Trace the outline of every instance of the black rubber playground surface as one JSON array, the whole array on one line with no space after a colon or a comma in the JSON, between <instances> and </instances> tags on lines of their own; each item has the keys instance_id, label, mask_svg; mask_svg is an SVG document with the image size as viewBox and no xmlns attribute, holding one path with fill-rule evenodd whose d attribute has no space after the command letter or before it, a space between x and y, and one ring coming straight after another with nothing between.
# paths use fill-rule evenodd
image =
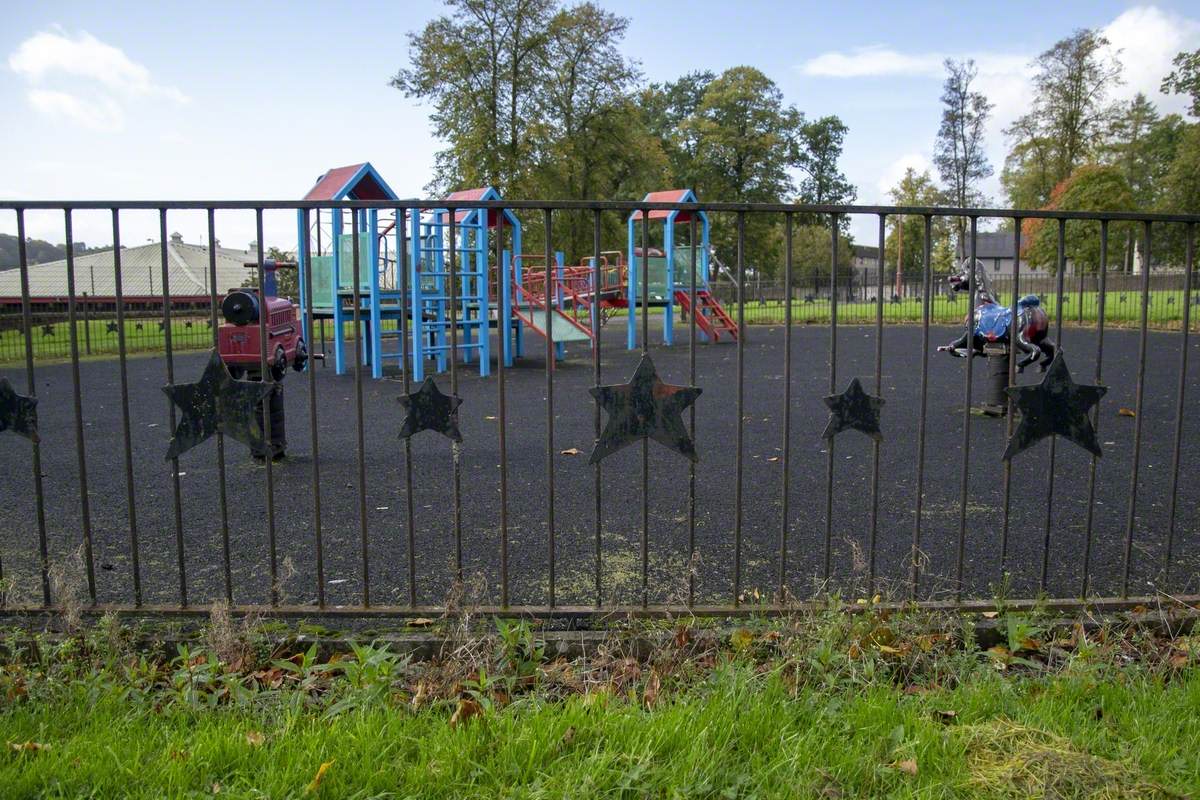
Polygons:
<instances>
[{"instance_id":1,"label":"black rubber playground surface","mask_svg":"<svg viewBox=\"0 0 1200 800\"><path fill-rule=\"evenodd\" d=\"M1060 440L1054 469L1053 504L1048 514L1049 443L1042 443L1013 461L1009 545L1012 597L1036 594L1049 519L1048 593L1073 597L1081 588L1091 456ZM745 347L745 404L742 544L743 592L771 596L780 563L784 329L752 326ZM737 347L722 343L697 346L697 442L701 457L696 478L697 603L729 602L733 585ZM540 340L530 337L531 354L507 374L508 490L510 603L544 604L548 585L546 380ZM587 456L593 440L590 356L578 345L553 374L556 602L566 605L594 602L595 498ZM793 328L791 479L787 582L794 594L805 595L817 586L823 569L826 520L826 410L829 328ZM876 566L882 588L903 594L914 527L921 328L891 325L884 329L882 451ZM178 602L177 556L170 465L164 459L169 437L163 356L128 359L135 503L144 603ZM118 361L81 363L90 512L100 601L132 601L129 510L126 498ZM1120 594L1131 488L1135 420L1117 412L1135 405L1139 342L1137 331L1108 330L1104 340L1104 384L1098 432L1105 452L1097 467L1093 524L1092 593ZM331 366L316 368L326 591L331 604L359 603L361 564L354 375L336 376ZM364 381L367 532L373 604L408 603L408 546L399 380ZM958 550L964 361L930 352L924 511L921 519L922 597L944 597L953 592ZM1150 332L1130 584L1132 595L1160 587L1167 532L1180 342L1179 334ZM500 583L497 381L460 367L462 450L461 517L464 570L478 602L497 603ZM274 468L278 554L284 603L311 603L316 597L312 464L307 377L293 373L285 381L290 458ZM46 515L52 561L60 560L82 541L70 364L37 368ZM417 596L423 605L445 602L453 577L451 444L435 433L413 439ZM972 417L964 567L966 596L990 597L1000 571L1005 421ZM640 601L641 448L633 445L603 462L601 540L605 603ZM871 500L871 440L854 431L836 438L831 566L833 584L858 597L866 574ZM687 584L687 461L652 443L650 453L650 601L683 601ZM179 460L189 601L197 605L222 596L223 584L215 441L208 441ZM269 588L265 469L251 461L244 445L227 443L229 510L235 602L265 603ZM10 432L0 439L0 557L20 596L38 602L37 539L30 445ZM1189 369L1175 542L1170 591L1196 592L1200 583L1200 448L1197 444L1200 354L1193 352ZM856 375L872 391L875 339L872 327L840 327L838 334L838 389ZM1075 380L1090 383L1095 369L1096 331L1068 328L1062 338ZM623 349L623 327L615 326L603 335L603 382L626 382L639 356ZM670 383L687 382L687 345L651 348L660 375ZM174 358L178 382L197 379L208 354L187 352ZM950 328L933 328L930 349L956 335ZM976 400L982 398L985 365L975 361ZM1 371L23 392L23 370ZM1020 380L1034 383L1041 375L1031 369Z\"/></svg>"}]
</instances>

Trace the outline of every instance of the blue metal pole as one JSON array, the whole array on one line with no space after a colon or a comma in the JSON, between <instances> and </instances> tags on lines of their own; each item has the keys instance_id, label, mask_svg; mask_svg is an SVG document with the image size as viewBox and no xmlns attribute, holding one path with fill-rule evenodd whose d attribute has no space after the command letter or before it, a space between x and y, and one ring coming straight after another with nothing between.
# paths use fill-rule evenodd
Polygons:
<instances>
[{"instance_id":1,"label":"blue metal pole","mask_svg":"<svg viewBox=\"0 0 1200 800\"><path fill-rule=\"evenodd\" d=\"M556 287L553 300L559 313L563 314L563 296L561 282L563 276L564 258L564 254L560 251L556 251ZM556 359L561 360L565 358L566 354L566 347L564 342L556 342L555 347ZM551 302L549 294L547 292L547 302ZM548 335L552 335L552 331L547 331Z\"/></svg>"},{"instance_id":2,"label":"blue metal pole","mask_svg":"<svg viewBox=\"0 0 1200 800\"><path fill-rule=\"evenodd\" d=\"M340 273L342 222L342 209L334 209L331 214L332 218L332 309L333 313L335 374L340 375L345 374L346 370L344 359L345 336L343 327L344 316L342 307Z\"/></svg>"},{"instance_id":3,"label":"blue metal pole","mask_svg":"<svg viewBox=\"0 0 1200 800\"><path fill-rule=\"evenodd\" d=\"M412 346L412 378L419 383L424 377L424 342L425 328L422 311L423 303L419 268L423 243L420 226L420 210L415 208L411 210L410 234L411 246L409 252L410 266L410 280L409 280Z\"/></svg>"},{"instance_id":4,"label":"blue metal pole","mask_svg":"<svg viewBox=\"0 0 1200 800\"><path fill-rule=\"evenodd\" d=\"M663 343L668 346L673 345L673 315L674 293L674 220L677 212L671 212L664 223L664 247L666 259L665 274L665 302L663 329Z\"/></svg>"},{"instance_id":5,"label":"blue metal pole","mask_svg":"<svg viewBox=\"0 0 1200 800\"><path fill-rule=\"evenodd\" d=\"M631 214L627 221L628 235L627 303L628 308L627 319L627 350L635 350L637 345L636 336L637 295L637 265L635 257L635 247L634 222L635 214Z\"/></svg>"},{"instance_id":6,"label":"blue metal pole","mask_svg":"<svg viewBox=\"0 0 1200 800\"><path fill-rule=\"evenodd\" d=\"M380 251L378 237L378 209L371 209L368 216L369 244L370 303L369 318L371 347L369 356L373 378L379 379L383 377L382 335L379 270L380 264Z\"/></svg>"},{"instance_id":7,"label":"blue metal pole","mask_svg":"<svg viewBox=\"0 0 1200 800\"><path fill-rule=\"evenodd\" d=\"M510 251L505 250L502 257L500 283L498 295L499 299L498 316L501 335L501 355L505 367L511 367L513 363L513 325L510 293L511 255Z\"/></svg>"}]
</instances>

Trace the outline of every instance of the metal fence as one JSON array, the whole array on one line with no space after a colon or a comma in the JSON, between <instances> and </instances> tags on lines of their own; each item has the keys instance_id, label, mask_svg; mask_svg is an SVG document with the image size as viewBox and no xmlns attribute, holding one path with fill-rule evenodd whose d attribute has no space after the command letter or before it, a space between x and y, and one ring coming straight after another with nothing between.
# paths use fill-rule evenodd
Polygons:
<instances>
[{"instance_id":1,"label":"metal fence","mask_svg":"<svg viewBox=\"0 0 1200 800\"><path fill-rule=\"evenodd\" d=\"M657 346L643 290L638 351L628 355L616 337L596 335L585 358L557 365L549 339L541 356L484 380L461 374L457 328L451 319L449 372L436 380L463 405L450 416L463 432L461 443L429 433L401 438L399 396L416 403L407 356L396 380L370 382L355 356L352 380L309 368L292 403L293 460L246 464L227 434L164 461L179 410L159 392L199 376L205 360L176 353L185 341L215 344L220 299L214 289L204 316L174 310L163 245L163 303L152 318L127 308L118 290L110 330L77 294L70 254L65 324L43 338L66 339L66 364L39 365L37 336L22 336L24 369L0 369L0 480L0 568L9 610L36 612L76 599L101 609L192 613L213 600L276 613L423 615L470 604L481 612L562 615L767 612L829 594L966 607L1045 595L1064 603L1138 604L1166 595L1195 601L1200 588L1200 489L1193 478L1200 460L1188 428L1195 395L1189 364L1195 216L972 209L611 202L460 202L450 209L451 241L456 210L505 207L542 225L547 262L553 257L555 220L577 214L591 220L598 271L603 217L641 210L702 210L737 233L735 284L723 292L742 331L735 344L702 344L693 320L675 348ZM1069 287L1065 268L1037 290L1019 272L1000 290L1006 299L1045 289L1053 336L1070 362L1069 373L1018 374L1016 348L1006 358L1009 414L998 422L971 413L980 386L971 357L956 361L933 352L937 344L959 335L976 294L947 301L926 245L913 326L884 327L900 314L880 274L869 300L847 298L834 269L824 296L778 302L779 332L745 327L770 299L748 284L743 257L747 217L770 214L784 229L781 299L799 281L791 247L794 220L866 215L877 221L882 252L888 216L923 217L927 243L937 217L967 217L973 254L980 219L1013 220L1013 253L1020 252L1021 219L1040 217L1058 224L1058 264L1066 264L1065 231L1085 221L1138 224L1148 264L1158 228L1182 230L1188 245L1178 298L1179 332L1150 333L1154 295L1149 271L1115 292L1103 267L1094 289ZM304 231L319 203L3 202L24 243L27 213L62 214L67 253L72 254L72 216L83 210L111 213L118 288L122 213L156 210L164 243L170 214L206 213L209 242L217 239L216 212L252 215L261 242L264 214L299 211ZM345 202L341 209L445 209L445 201ZM32 311L23 245L21 331L47 330ZM117 363L87 362L88 340L115 336ZM161 359L130 359L140 332L161 337ZM1073 308L1095 308L1094 330L1070 329ZM638 446L586 462L577 446ZM1118 308L1133 304L1133 330L1112 331ZM656 359L666 387L651 380L638 358ZM652 242L645 212L638 233L643 249ZM450 296L459 267L450 248ZM1109 380L1107 399L1086 386ZM838 239L830 237L830 262L838 264ZM352 286L361 286L356 246Z\"/></svg>"}]
</instances>

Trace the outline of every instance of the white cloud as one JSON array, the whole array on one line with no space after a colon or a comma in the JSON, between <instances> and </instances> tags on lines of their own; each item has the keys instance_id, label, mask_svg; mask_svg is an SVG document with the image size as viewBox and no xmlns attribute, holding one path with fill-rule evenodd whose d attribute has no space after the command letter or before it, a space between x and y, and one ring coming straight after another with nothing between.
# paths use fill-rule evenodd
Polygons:
<instances>
[{"instance_id":1,"label":"white cloud","mask_svg":"<svg viewBox=\"0 0 1200 800\"><path fill-rule=\"evenodd\" d=\"M1124 12L1102 30L1121 62L1125 84L1112 91L1113 98L1126 100L1133 98L1139 91L1145 93L1164 113L1183 112L1188 104L1186 98L1178 95L1170 96L1159 94L1162 78L1172 70L1172 60L1177 53L1200 48L1200 21L1165 12L1155 7L1134 7Z\"/></svg>"},{"instance_id":2,"label":"white cloud","mask_svg":"<svg viewBox=\"0 0 1200 800\"><path fill-rule=\"evenodd\" d=\"M941 74L943 57L936 54L904 54L880 44L856 48L849 52L830 51L819 55L801 64L800 69L803 74L815 77L849 78L900 75L935 77Z\"/></svg>"},{"instance_id":3,"label":"white cloud","mask_svg":"<svg viewBox=\"0 0 1200 800\"><path fill-rule=\"evenodd\" d=\"M177 87L156 83L145 66L131 59L123 50L100 40L85 31L74 35L56 28L35 34L22 42L8 57L8 68L28 82L27 99L34 109L47 115L70 120L89 129L101 131L120 131L124 126L126 104L137 100L165 99L178 104L189 103L189 98Z\"/></svg>"},{"instance_id":4,"label":"white cloud","mask_svg":"<svg viewBox=\"0 0 1200 800\"><path fill-rule=\"evenodd\" d=\"M100 131L119 131L124 125L124 115L120 107L112 98L102 95L93 100L82 98L66 92L41 89L29 89L28 100L35 110L48 115L68 118L89 129Z\"/></svg>"},{"instance_id":5,"label":"white cloud","mask_svg":"<svg viewBox=\"0 0 1200 800\"><path fill-rule=\"evenodd\" d=\"M881 173L876 185L878 195L884 202L891 203L889 193L902 179L907 169L912 168L919 174L927 170L933 173L933 165L929 158L921 153L913 152L904 154L887 166Z\"/></svg>"}]
</instances>

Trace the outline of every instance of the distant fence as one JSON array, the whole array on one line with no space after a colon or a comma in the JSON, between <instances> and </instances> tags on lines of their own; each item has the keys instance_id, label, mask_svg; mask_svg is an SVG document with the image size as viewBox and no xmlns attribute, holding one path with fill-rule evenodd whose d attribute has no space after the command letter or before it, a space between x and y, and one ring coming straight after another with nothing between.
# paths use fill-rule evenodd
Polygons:
<instances>
[{"instance_id":1,"label":"distant fence","mask_svg":"<svg viewBox=\"0 0 1200 800\"><path fill-rule=\"evenodd\" d=\"M1184 315L1186 275L1182 272L1150 274L1147 323L1152 329L1180 330ZM1106 274L1103 299L1106 325L1135 326L1141 323L1142 276L1123 273ZM1063 323L1070 325L1097 326L1101 304L1100 276L1094 273L1064 276L1062 302ZM745 320L752 324L784 324L786 287L784 280L773 280L747 281L745 289ZM816 289L812 277L797 276L791 290L793 324L829 324L831 308L827 271ZM921 323L924 283L919 275L902 281L897 293L894 277L885 277L883 316L884 323ZM838 320L846 324L873 324L876 319L876 286L852 281L838 290ZM931 321L936 324L961 324L969 304L966 294L951 291L943 276L934 276L936 290L931 298ZM1057 306L1057 276L1044 274L1019 277L1019 294L1036 294L1052 316ZM713 284L713 292L724 304L736 304L738 286L724 277ZM1006 303L1012 295L1012 277L991 278L991 287ZM1190 302L1193 307L1200 305L1200 291L1192 290ZM1194 331L1199 323L1193 313L1190 323Z\"/></svg>"}]
</instances>

